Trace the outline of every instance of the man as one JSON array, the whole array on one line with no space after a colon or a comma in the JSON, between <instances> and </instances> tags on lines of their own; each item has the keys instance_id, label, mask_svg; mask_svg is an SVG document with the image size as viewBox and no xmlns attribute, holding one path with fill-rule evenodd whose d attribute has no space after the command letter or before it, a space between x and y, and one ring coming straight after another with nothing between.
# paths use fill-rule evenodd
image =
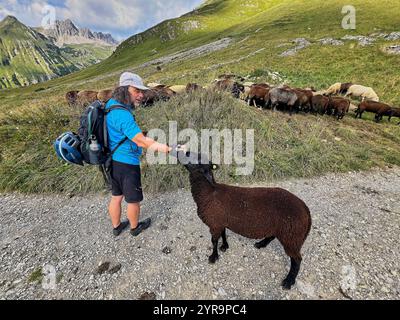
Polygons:
<instances>
[{"instance_id":1,"label":"man","mask_svg":"<svg viewBox=\"0 0 400 320\"><path fill-rule=\"evenodd\" d=\"M109 207L109 212L114 229L113 234L117 236L130 225L132 235L136 236L149 227L151 223L150 218L143 221L139 222L140 210L140 203L143 199L141 183L140 161L140 157L142 153L142 148L165 153L169 153L173 150L167 145L159 143L145 136L137 124L131 111L140 104L143 98L143 91L149 89L144 86L141 78L136 74L125 72L120 76L120 86L113 93L113 98L106 104L106 110L114 106L118 106L128 109L113 109L107 116L107 124L109 144L110 150L116 150L112 158L111 175L112 181L112 197ZM129 221L125 221L121 223L121 205L124 198L127 203L127 216Z\"/></svg>"}]
</instances>

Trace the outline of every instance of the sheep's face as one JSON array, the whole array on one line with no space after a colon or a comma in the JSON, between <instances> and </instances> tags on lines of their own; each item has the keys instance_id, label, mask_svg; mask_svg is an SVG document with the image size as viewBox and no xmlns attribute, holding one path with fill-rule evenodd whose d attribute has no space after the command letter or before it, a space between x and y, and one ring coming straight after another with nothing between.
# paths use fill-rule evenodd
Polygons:
<instances>
[{"instance_id":1,"label":"sheep's face","mask_svg":"<svg viewBox=\"0 0 400 320\"><path fill-rule=\"evenodd\" d=\"M204 155L191 152L187 152L186 154L180 153L178 157L180 163L184 165L187 170L194 176L204 176L210 184L214 185L215 183L213 174L213 170L217 170L218 166L210 162L206 156Z\"/></svg>"}]
</instances>

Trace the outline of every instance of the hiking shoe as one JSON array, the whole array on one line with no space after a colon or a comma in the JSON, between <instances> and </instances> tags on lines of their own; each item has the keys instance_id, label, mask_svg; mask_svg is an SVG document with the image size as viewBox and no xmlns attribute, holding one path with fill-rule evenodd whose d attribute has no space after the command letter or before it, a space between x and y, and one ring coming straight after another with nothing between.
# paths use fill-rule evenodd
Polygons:
<instances>
[{"instance_id":1,"label":"hiking shoe","mask_svg":"<svg viewBox=\"0 0 400 320\"><path fill-rule=\"evenodd\" d=\"M135 229L131 229L131 231L130 232L132 236L137 236L143 231L150 227L151 223L151 219L149 218L145 220L141 222L140 221L138 225Z\"/></svg>"},{"instance_id":2,"label":"hiking shoe","mask_svg":"<svg viewBox=\"0 0 400 320\"><path fill-rule=\"evenodd\" d=\"M129 225L129 221L123 221L118 227L113 229L113 235L115 236L119 236Z\"/></svg>"}]
</instances>

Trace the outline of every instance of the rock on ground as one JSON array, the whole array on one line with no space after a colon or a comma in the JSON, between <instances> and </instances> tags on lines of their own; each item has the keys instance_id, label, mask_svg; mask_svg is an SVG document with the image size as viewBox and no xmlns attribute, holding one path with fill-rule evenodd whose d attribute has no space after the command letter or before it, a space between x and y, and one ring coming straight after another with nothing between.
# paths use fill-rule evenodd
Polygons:
<instances>
[{"instance_id":1,"label":"rock on ground","mask_svg":"<svg viewBox=\"0 0 400 320\"><path fill-rule=\"evenodd\" d=\"M293 48L289 49L279 55L282 57L292 56L296 54L297 54L298 51L302 50L311 45L311 42L304 38L297 38L292 41L292 42L297 45Z\"/></svg>"},{"instance_id":2,"label":"rock on ground","mask_svg":"<svg viewBox=\"0 0 400 320\"><path fill-rule=\"evenodd\" d=\"M399 55L400 53L400 45L395 45L387 47L385 51L390 54L394 54Z\"/></svg>"},{"instance_id":3,"label":"rock on ground","mask_svg":"<svg viewBox=\"0 0 400 320\"><path fill-rule=\"evenodd\" d=\"M325 38L318 40L321 44L322 45L327 45L340 46L344 45L344 43L343 41L331 38Z\"/></svg>"},{"instance_id":4,"label":"rock on ground","mask_svg":"<svg viewBox=\"0 0 400 320\"><path fill-rule=\"evenodd\" d=\"M313 227L303 249L303 262L296 286L290 291L282 291L280 284L289 269L289 260L277 240L261 251L253 247L255 241L227 232L230 249L224 253L220 252L220 260L214 265L208 265L208 256L211 252L211 243L208 229L197 216L196 207L189 192L184 190L162 195L146 195L143 203L142 218L152 217L152 227L135 239L127 231L117 238L113 237L106 208L109 196L105 194L71 198L58 195L43 196L12 194L0 194L0 265L0 299L398 299L400 294L399 268L400 182L400 167L381 171L327 175L319 178L261 184L286 188L303 199L310 208L313 220Z\"/></svg>"}]
</instances>

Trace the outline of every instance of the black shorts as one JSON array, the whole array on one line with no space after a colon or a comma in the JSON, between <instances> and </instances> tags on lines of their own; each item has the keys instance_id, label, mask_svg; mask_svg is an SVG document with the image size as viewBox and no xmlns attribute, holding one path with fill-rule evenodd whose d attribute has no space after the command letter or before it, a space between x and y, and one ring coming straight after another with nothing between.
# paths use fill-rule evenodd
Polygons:
<instances>
[{"instance_id":1,"label":"black shorts","mask_svg":"<svg viewBox=\"0 0 400 320\"><path fill-rule=\"evenodd\" d=\"M141 176L140 165L131 165L115 161L112 161L111 173L112 187L112 196L124 196L127 203L137 203L143 201L143 196L141 182Z\"/></svg>"}]
</instances>

